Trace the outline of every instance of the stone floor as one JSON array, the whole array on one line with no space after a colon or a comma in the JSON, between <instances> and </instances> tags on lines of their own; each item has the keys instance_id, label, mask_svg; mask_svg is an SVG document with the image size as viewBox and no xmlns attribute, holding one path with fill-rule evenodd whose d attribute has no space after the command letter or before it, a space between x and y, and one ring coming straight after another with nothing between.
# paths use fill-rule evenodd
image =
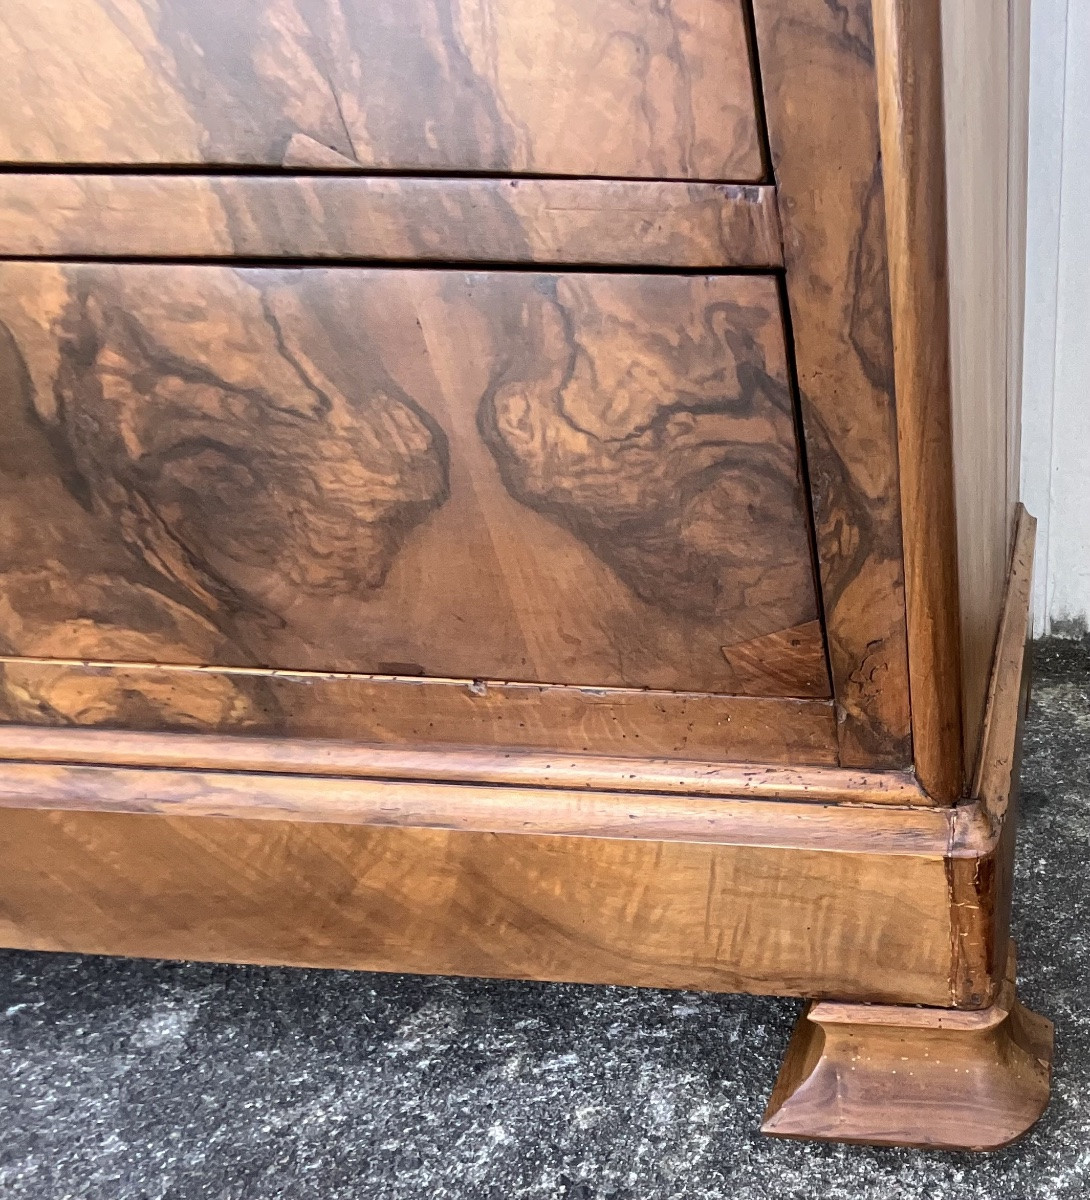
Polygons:
<instances>
[{"instance_id":1,"label":"stone floor","mask_svg":"<svg viewBox=\"0 0 1090 1200\"><path fill-rule=\"evenodd\" d=\"M1024 999L1057 1023L1057 1061L1052 1105L1041 1124L1015 1148L984 1156L812 1145L765 1140L755 1131L799 1005L774 999L148 962L0 952L0 1196L5 1200L297 1200L512 1200L516 1197L629 1200L950 1197L1025 1200L1090 1196L1090 999L1084 966L1090 946L1090 895L1084 883L1090 850L1090 648L1077 642L1040 645L1035 696L1027 737L1016 918Z\"/></svg>"}]
</instances>

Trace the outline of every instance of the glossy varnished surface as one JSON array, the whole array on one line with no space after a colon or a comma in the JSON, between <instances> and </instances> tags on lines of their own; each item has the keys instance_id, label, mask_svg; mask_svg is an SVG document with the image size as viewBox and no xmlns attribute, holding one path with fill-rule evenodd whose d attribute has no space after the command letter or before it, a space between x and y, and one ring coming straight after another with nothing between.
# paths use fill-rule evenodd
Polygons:
<instances>
[{"instance_id":1,"label":"glossy varnished surface","mask_svg":"<svg viewBox=\"0 0 1090 1200\"><path fill-rule=\"evenodd\" d=\"M646 0L334 0L136 0L7 0L0 15L0 161L54 163L243 164L505 172L751 181L761 178L762 163L741 0L677 0L667 6Z\"/></svg>"},{"instance_id":2,"label":"glossy varnished surface","mask_svg":"<svg viewBox=\"0 0 1090 1200\"><path fill-rule=\"evenodd\" d=\"M753 0L770 144L784 229L785 262L834 689L840 714L841 756L845 766L903 767L912 761L894 385L894 362L871 0L834 4L821 0Z\"/></svg>"},{"instance_id":3,"label":"glossy varnished surface","mask_svg":"<svg viewBox=\"0 0 1090 1200\"><path fill-rule=\"evenodd\" d=\"M9 656L287 668L815 697L828 695L775 281L768 278L296 269L11 263L0 269L5 421L0 637Z\"/></svg>"},{"instance_id":4,"label":"glossy varnished surface","mask_svg":"<svg viewBox=\"0 0 1090 1200\"><path fill-rule=\"evenodd\" d=\"M366 177L311 173L299 175L68 174L0 172L0 254L37 257L254 258L330 258L726 268L769 268L782 266L782 247L773 189L768 186L616 180Z\"/></svg>"}]
</instances>

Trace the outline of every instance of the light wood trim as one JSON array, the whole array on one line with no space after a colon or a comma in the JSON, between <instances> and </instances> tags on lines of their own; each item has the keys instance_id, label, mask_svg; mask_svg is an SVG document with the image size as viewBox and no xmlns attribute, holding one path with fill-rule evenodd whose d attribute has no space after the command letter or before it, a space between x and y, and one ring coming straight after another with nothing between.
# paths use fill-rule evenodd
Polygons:
<instances>
[{"instance_id":1,"label":"light wood trim","mask_svg":"<svg viewBox=\"0 0 1090 1200\"><path fill-rule=\"evenodd\" d=\"M912 727L916 771L924 789L941 802L952 803L964 793L957 527L954 496L942 91L941 10L940 0L874 0L875 37L893 330Z\"/></svg>"},{"instance_id":2,"label":"light wood trim","mask_svg":"<svg viewBox=\"0 0 1090 1200\"><path fill-rule=\"evenodd\" d=\"M1017 769L1028 684L1027 639L1030 635L1029 620L1032 598L1033 565L1037 522L1020 503L1016 515L1016 530L1005 602L1000 621L995 658L990 680L981 749L974 776L973 793L994 825L998 826L1005 818L1017 788Z\"/></svg>"},{"instance_id":3,"label":"light wood trim","mask_svg":"<svg viewBox=\"0 0 1090 1200\"><path fill-rule=\"evenodd\" d=\"M278 738L79 729L53 729L29 726L0 726L0 761L140 767L169 767L188 770L253 772L410 781L504 784L525 788L582 788L622 792L769 798L818 802L926 806L930 801L910 774L753 763L692 762L681 760L536 753L528 751L458 747L370 745L327 739Z\"/></svg>"},{"instance_id":4,"label":"light wood trim","mask_svg":"<svg viewBox=\"0 0 1090 1200\"><path fill-rule=\"evenodd\" d=\"M974 779L974 803L954 810L953 838L948 866L953 920L952 1004L976 1008L995 992L1008 953L1022 733L1028 697L1030 659L1027 653L1036 522L1019 504L1015 542L989 690L981 753Z\"/></svg>"},{"instance_id":5,"label":"light wood trim","mask_svg":"<svg viewBox=\"0 0 1090 1200\"><path fill-rule=\"evenodd\" d=\"M192 770L10 762L0 768L0 807L272 821L406 828L435 828L508 835L568 836L647 841L672 841L849 853L943 858L950 850L952 818L947 810L655 794L489 785Z\"/></svg>"},{"instance_id":6,"label":"light wood trim","mask_svg":"<svg viewBox=\"0 0 1090 1200\"><path fill-rule=\"evenodd\" d=\"M784 258L773 187L754 185L602 180L376 177L311 174L293 176L0 173L0 257L199 259L265 258L512 263L729 269L779 268Z\"/></svg>"}]
</instances>

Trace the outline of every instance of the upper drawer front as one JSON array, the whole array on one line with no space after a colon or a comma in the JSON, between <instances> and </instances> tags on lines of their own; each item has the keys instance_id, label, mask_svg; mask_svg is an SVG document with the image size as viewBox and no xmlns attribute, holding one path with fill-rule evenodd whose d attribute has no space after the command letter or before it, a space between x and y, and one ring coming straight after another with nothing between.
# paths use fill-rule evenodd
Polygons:
<instances>
[{"instance_id":1,"label":"upper drawer front","mask_svg":"<svg viewBox=\"0 0 1090 1200\"><path fill-rule=\"evenodd\" d=\"M771 277L36 263L0 266L0 642L6 654L43 658L186 663L514 680L725 693L820 696L828 693L776 283Z\"/></svg>"},{"instance_id":2,"label":"upper drawer front","mask_svg":"<svg viewBox=\"0 0 1090 1200\"><path fill-rule=\"evenodd\" d=\"M11 163L301 166L755 181L763 172L742 0L373 0L5 0L0 10L0 159Z\"/></svg>"}]
</instances>

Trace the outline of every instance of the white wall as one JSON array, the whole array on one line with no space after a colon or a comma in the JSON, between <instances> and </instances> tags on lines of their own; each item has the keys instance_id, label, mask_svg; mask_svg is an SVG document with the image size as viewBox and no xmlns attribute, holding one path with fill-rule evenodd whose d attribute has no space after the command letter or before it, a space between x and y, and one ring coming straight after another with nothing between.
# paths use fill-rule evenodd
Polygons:
<instances>
[{"instance_id":1,"label":"white wall","mask_svg":"<svg viewBox=\"0 0 1090 1200\"><path fill-rule=\"evenodd\" d=\"M1033 0L1032 17L1026 315L1022 436L1022 497L1028 509L1039 519L1034 603L1036 633L1081 634L1090 624L1090 0Z\"/></svg>"}]
</instances>

